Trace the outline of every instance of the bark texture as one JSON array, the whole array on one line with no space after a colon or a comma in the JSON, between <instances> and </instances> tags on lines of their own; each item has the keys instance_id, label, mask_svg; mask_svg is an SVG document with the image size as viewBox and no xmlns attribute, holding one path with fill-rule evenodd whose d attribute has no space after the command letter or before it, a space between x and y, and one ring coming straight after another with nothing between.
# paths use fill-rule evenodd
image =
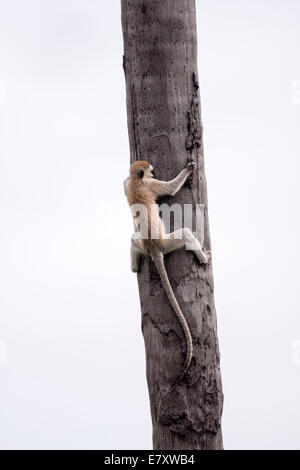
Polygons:
<instances>
[{"instance_id":1,"label":"bark texture","mask_svg":"<svg viewBox=\"0 0 300 470\"><path fill-rule=\"evenodd\" d=\"M131 162L141 159L149 161L154 167L157 179L169 180L176 176L192 158L197 164L197 168L190 182L173 198L165 198L164 203L204 203L205 209L204 248L210 251L210 240L207 209L207 197L203 155L202 130L197 72L197 44L195 0L121 0L124 47L123 65L126 81L128 125L131 157ZM194 355L191 366L184 380L168 395L167 390L180 373L184 360L185 345L183 333L162 287L158 273L152 261L144 256L138 279L142 317L142 327L146 351L147 375L153 427L153 449L222 449L221 417L223 401L215 311L213 292L214 288L211 264L200 267L191 252L180 250L165 257L167 271L176 296L191 330L194 348Z\"/></svg>"}]
</instances>

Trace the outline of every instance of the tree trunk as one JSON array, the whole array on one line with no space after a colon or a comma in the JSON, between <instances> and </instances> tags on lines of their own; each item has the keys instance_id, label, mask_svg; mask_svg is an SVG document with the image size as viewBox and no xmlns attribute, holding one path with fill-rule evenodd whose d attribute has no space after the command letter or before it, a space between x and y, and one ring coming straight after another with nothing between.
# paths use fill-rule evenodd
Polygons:
<instances>
[{"instance_id":1,"label":"tree trunk","mask_svg":"<svg viewBox=\"0 0 300 470\"><path fill-rule=\"evenodd\" d=\"M193 159L198 164L189 185L185 185L173 199L166 198L166 203L183 203L205 204L204 248L210 251L210 240L207 211L207 196L204 166L199 91L197 76L197 44L195 0L121 0L124 47L123 65L126 80L128 128L132 163L136 160L147 160L154 166L156 179L171 180ZM144 256L138 279L142 317L142 328L146 351L147 375L153 427L153 447L160 450L209 449L222 449L221 417L223 401L213 289L212 265L200 266L191 252L180 250L165 257L166 268L177 299L191 330L195 354L190 368L183 381L167 396L167 390L180 373L184 360L185 343L183 333L162 287L161 282L153 262Z\"/></svg>"}]
</instances>

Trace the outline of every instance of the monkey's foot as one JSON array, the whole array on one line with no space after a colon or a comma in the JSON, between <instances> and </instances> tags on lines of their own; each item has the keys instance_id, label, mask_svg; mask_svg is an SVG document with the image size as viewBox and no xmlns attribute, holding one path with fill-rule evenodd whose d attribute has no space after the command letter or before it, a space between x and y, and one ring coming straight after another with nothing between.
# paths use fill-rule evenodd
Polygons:
<instances>
[{"instance_id":1,"label":"monkey's foot","mask_svg":"<svg viewBox=\"0 0 300 470\"><path fill-rule=\"evenodd\" d=\"M200 264L206 264L210 261L211 257L211 251L207 251L203 252L204 251L197 251L199 252L195 252L195 253Z\"/></svg>"}]
</instances>

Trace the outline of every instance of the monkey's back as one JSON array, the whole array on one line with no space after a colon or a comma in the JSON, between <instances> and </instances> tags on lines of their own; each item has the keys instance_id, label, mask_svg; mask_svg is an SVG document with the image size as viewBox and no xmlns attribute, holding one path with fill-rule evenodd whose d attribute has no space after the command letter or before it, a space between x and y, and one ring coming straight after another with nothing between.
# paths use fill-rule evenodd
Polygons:
<instances>
[{"instance_id":1,"label":"monkey's back","mask_svg":"<svg viewBox=\"0 0 300 470\"><path fill-rule=\"evenodd\" d=\"M159 211L158 206L156 203L156 194L150 187L143 184L137 184L130 181L128 187L127 197L130 208L131 208L136 229L141 235L145 251L149 252L149 249L154 245L161 242L164 229L161 218L159 216Z\"/></svg>"}]
</instances>

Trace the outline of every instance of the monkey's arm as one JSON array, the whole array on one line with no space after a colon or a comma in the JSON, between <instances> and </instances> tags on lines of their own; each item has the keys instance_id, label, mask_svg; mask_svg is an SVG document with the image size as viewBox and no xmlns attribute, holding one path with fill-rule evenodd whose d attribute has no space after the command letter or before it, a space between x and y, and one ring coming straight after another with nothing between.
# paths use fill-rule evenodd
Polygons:
<instances>
[{"instance_id":1,"label":"monkey's arm","mask_svg":"<svg viewBox=\"0 0 300 470\"><path fill-rule=\"evenodd\" d=\"M167 195L174 196L178 192L185 182L186 180L193 171L196 165L194 162L190 162L185 169L180 172L173 180L167 181L161 181L153 179L151 183L152 183L155 191L157 195L157 197Z\"/></svg>"}]
</instances>

